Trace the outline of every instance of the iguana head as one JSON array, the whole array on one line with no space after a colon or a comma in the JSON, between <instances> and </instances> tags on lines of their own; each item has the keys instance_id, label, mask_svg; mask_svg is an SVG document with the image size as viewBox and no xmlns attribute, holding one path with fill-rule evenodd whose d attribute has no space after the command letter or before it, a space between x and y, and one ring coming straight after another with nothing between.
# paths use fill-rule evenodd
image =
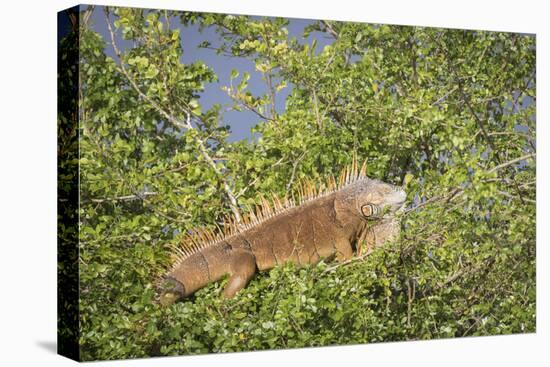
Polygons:
<instances>
[{"instance_id":1,"label":"iguana head","mask_svg":"<svg viewBox=\"0 0 550 367\"><path fill-rule=\"evenodd\" d=\"M346 222L346 215L358 216L366 220L388 218L394 215L397 211L403 207L406 199L406 193L401 187L392 185L379 180L363 177L343 188L339 195L336 205L337 216L342 222Z\"/></svg>"},{"instance_id":2,"label":"iguana head","mask_svg":"<svg viewBox=\"0 0 550 367\"><path fill-rule=\"evenodd\" d=\"M374 179L358 180L355 195L355 206L359 213L365 218L370 219L386 217L392 215L404 206L406 199L406 193L401 187L393 185Z\"/></svg>"},{"instance_id":3,"label":"iguana head","mask_svg":"<svg viewBox=\"0 0 550 367\"><path fill-rule=\"evenodd\" d=\"M161 286L160 304L164 306L168 306L183 298L185 295L185 289L182 283L171 277L167 277L163 282Z\"/></svg>"}]
</instances>

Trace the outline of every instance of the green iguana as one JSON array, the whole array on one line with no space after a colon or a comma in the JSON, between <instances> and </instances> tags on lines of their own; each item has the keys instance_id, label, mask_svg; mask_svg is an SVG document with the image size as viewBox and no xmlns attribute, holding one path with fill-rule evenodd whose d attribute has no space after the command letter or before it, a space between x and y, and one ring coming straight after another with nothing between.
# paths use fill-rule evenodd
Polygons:
<instances>
[{"instance_id":1,"label":"green iguana","mask_svg":"<svg viewBox=\"0 0 550 367\"><path fill-rule=\"evenodd\" d=\"M208 284L230 275L223 292L226 297L231 298L246 285L256 272L272 268L289 261L299 265L316 263L323 259L334 257L341 261L351 259L355 251L360 254L363 241L369 249L381 244L397 234L399 230L399 223L393 214L405 205L406 192L399 187L366 177L365 162L359 171L355 158L352 165L343 170L337 182L332 176L326 184L317 187L309 182L301 183L297 201L286 197L282 200L273 194L271 201L261 197L261 205L242 217L242 221L238 223L233 219L228 220L223 230L216 232L206 229L199 229L187 234L180 245L173 246L175 258L174 263L164 277L163 292L160 298L161 304L168 305L189 295Z\"/></svg>"}]
</instances>

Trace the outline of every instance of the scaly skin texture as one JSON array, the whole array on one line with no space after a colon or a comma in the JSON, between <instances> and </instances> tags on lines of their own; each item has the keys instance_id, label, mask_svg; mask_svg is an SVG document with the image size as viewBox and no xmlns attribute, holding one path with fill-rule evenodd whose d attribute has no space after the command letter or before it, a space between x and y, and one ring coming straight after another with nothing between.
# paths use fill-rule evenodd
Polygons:
<instances>
[{"instance_id":1,"label":"scaly skin texture","mask_svg":"<svg viewBox=\"0 0 550 367\"><path fill-rule=\"evenodd\" d=\"M370 248L380 245L398 234L399 224L393 214L403 206L406 195L401 188L360 176L333 192L327 192L300 205L288 208L244 230L232 233L191 254L181 261L168 273L167 280L170 284L161 297L161 303L168 304L190 295L197 290L228 275L230 277L223 292L226 297L232 297L247 284L256 272L269 269L287 262L292 262L298 265L313 264L323 259L332 258L342 261L349 260L358 249L361 240Z\"/></svg>"}]
</instances>

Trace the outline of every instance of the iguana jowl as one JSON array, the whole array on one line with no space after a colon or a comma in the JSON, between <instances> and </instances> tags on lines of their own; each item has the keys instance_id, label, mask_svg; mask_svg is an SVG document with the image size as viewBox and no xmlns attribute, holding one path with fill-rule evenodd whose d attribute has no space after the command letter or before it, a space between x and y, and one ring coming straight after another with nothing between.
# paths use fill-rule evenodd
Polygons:
<instances>
[{"instance_id":1,"label":"iguana jowl","mask_svg":"<svg viewBox=\"0 0 550 367\"><path fill-rule=\"evenodd\" d=\"M269 269L287 262L293 262L299 265L316 263L325 258L335 257L340 261L350 259L362 240L368 248L379 245L398 234L399 224L393 214L404 205L406 194L401 188L365 176L365 163L359 171L355 159L351 166L344 169L338 181L331 177L326 185L319 187L306 182L299 190L297 202L286 198L282 200L275 196L269 201L262 197L261 207L245 215L242 223L231 221L217 234L208 230L199 230L187 235L182 244L173 247L177 258L165 277L164 291L160 300L165 306L187 296L206 285L229 275L229 280L223 292L226 297L232 297L247 284L256 271Z\"/></svg>"}]
</instances>

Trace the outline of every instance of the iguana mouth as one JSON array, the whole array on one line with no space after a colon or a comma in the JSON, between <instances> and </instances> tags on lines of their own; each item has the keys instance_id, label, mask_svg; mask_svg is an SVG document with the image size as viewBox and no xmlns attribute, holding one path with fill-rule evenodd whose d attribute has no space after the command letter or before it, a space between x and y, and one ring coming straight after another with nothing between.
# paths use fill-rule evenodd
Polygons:
<instances>
[{"instance_id":1,"label":"iguana mouth","mask_svg":"<svg viewBox=\"0 0 550 367\"><path fill-rule=\"evenodd\" d=\"M391 212L395 212L399 210L404 206L407 196L406 192L402 189L399 187L395 186L394 189L395 191L391 194L386 197L387 205L391 205Z\"/></svg>"},{"instance_id":2,"label":"iguana mouth","mask_svg":"<svg viewBox=\"0 0 550 367\"><path fill-rule=\"evenodd\" d=\"M379 218L383 219L387 219L394 216L395 214L403 211L406 205L405 204L407 196L406 192L400 187L394 185L394 192L386 197L386 207L390 207L388 211L386 208L386 212Z\"/></svg>"}]
</instances>

